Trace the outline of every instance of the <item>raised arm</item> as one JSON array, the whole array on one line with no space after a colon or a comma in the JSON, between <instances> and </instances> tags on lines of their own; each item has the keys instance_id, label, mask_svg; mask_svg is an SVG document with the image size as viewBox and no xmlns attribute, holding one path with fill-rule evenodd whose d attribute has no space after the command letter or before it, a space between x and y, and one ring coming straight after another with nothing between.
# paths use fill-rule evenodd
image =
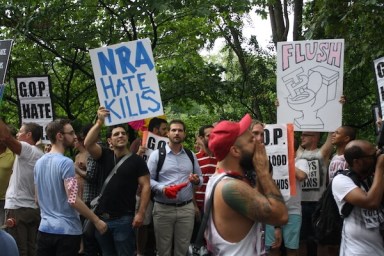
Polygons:
<instances>
[{"instance_id":1,"label":"raised arm","mask_svg":"<svg viewBox=\"0 0 384 256\"><path fill-rule=\"evenodd\" d=\"M380 154L377 160L374 177L372 185L368 192L363 191L361 188L357 187L349 192L344 198L344 200L358 207L366 209L378 209L380 206L383 198L384 188L384 181L383 177L384 171L384 155Z\"/></svg>"},{"instance_id":2,"label":"raised arm","mask_svg":"<svg viewBox=\"0 0 384 256\"><path fill-rule=\"evenodd\" d=\"M102 149L100 145L97 144L99 136L99 134L104 123L105 118L109 113L109 111L104 107L100 106L97 112L98 119L94 125L90 130L87 135L84 141L84 145L86 149L94 159L96 159L100 158L102 153Z\"/></svg>"},{"instance_id":3,"label":"raised arm","mask_svg":"<svg viewBox=\"0 0 384 256\"><path fill-rule=\"evenodd\" d=\"M12 135L10 130L8 126L0 119L0 141L4 143L11 151L18 155L20 155L22 147L20 141L19 141Z\"/></svg>"},{"instance_id":4,"label":"raised arm","mask_svg":"<svg viewBox=\"0 0 384 256\"><path fill-rule=\"evenodd\" d=\"M329 132L327 138L325 142L320 149L321 153L325 160L328 160L332 154L333 146L331 142L331 140L333 132Z\"/></svg>"},{"instance_id":5,"label":"raised arm","mask_svg":"<svg viewBox=\"0 0 384 256\"><path fill-rule=\"evenodd\" d=\"M260 221L268 224L277 226L286 224L288 218L288 214L283 197L272 178L269 172L269 163L264 144L255 141L255 152L253 158L253 163L256 170L257 178L261 187L262 194L257 189L250 186L246 186L242 181L236 179L224 180L217 186L221 185L222 189L221 190L224 201L234 210L252 220L256 221Z\"/></svg>"}]
</instances>

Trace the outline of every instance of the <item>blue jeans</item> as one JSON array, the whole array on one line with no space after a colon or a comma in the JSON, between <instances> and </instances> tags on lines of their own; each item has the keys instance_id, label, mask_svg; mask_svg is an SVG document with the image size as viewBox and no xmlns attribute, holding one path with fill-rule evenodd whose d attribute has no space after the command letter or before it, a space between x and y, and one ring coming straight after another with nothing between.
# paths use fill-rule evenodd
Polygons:
<instances>
[{"instance_id":1,"label":"blue jeans","mask_svg":"<svg viewBox=\"0 0 384 256\"><path fill-rule=\"evenodd\" d=\"M135 233L132 224L134 216L124 216L120 218L113 220L104 220L109 228L106 233L102 235L97 231L95 232L95 236L101 248L103 256L129 256L134 255L135 251Z\"/></svg>"}]
</instances>

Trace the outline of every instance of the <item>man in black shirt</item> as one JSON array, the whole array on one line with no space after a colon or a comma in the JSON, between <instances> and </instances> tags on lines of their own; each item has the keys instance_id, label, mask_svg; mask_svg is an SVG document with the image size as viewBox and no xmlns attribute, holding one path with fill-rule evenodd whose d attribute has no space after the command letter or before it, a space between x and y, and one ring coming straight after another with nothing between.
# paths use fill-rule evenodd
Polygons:
<instances>
[{"instance_id":1,"label":"man in black shirt","mask_svg":"<svg viewBox=\"0 0 384 256\"><path fill-rule=\"evenodd\" d=\"M143 222L146 208L150 197L150 189L149 172L145 161L138 155L132 154L120 166L110 180L99 200L99 205L95 213L108 224L108 232L103 235L96 234L96 237L104 255L134 255L135 247L135 237L134 228L141 226ZM114 150L103 148L97 143L99 133L106 117L110 112L103 107L99 107L98 114L98 120L88 133L84 143L86 148L92 157L97 160L101 171L109 174L114 167L125 155L130 154L128 147L128 139L126 127L122 124L108 127L108 142ZM141 193L141 202L140 207L135 215L136 193L139 184L142 188Z\"/></svg>"}]
</instances>

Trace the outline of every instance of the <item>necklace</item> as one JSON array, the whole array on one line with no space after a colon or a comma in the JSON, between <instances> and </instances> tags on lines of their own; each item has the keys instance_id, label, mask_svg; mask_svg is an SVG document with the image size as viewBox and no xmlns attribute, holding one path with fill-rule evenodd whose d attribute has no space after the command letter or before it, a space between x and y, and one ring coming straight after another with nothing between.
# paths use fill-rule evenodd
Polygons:
<instances>
[{"instance_id":1,"label":"necklace","mask_svg":"<svg viewBox=\"0 0 384 256\"><path fill-rule=\"evenodd\" d=\"M249 180L246 176L240 174L240 173L234 171L228 170L220 169L219 168L218 173L225 173L229 176L243 181L250 185L251 184Z\"/></svg>"}]
</instances>

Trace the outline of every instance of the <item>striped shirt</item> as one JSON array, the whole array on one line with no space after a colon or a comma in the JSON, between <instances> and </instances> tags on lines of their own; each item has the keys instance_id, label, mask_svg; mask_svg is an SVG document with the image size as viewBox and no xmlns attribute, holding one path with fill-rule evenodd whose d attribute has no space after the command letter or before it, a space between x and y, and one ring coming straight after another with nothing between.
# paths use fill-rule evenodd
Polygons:
<instances>
[{"instance_id":1,"label":"striped shirt","mask_svg":"<svg viewBox=\"0 0 384 256\"><path fill-rule=\"evenodd\" d=\"M196 202L199 208L199 209L203 209L204 205L205 195L206 186L210 177L214 174L216 170L216 166L217 162L216 158L212 156L212 157L205 153L205 151L201 150L196 154L196 155L203 177L203 183L201 187L196 190Z\"/></svg>"}]
</instances>

